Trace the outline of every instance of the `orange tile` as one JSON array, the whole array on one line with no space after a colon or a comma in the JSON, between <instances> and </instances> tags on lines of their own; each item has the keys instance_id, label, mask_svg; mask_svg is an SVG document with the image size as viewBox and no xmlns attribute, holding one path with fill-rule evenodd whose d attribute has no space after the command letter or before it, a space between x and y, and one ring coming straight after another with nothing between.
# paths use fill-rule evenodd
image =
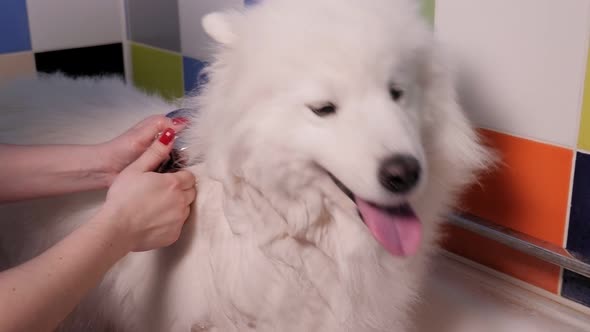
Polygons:
<instances>
[{"instance_id":1,"label":"orange tile","mask_svg":"<svg viewBox=\"0 0 590 332\"><path fill-rule=\"evenodd\" d=\"M480 130L488 145L492 146L500 155L502 162L496 170L482 178L480 184L474 187L463 196L462 208L468 212L484 219L501 225L562 247L566 221L573 154L572 150L532 141L488 130Z\"/></svg>"},{"instance_id":2,"label":"orange tile","mask_svg":"<svg viewBox=\"0 0 590 332\"><path fill-rule=\"evenodd\" d=\"M27 76L28 77L34 76L36 73L36 67L34 58L33 53L29 52L25 52L21 53L7 54L0 55L0 82L5 81L19 77Z\"/></svg>"},{"instance_id":3,"label":"orange tile","mask_svg":"<svg viewBox=\"0 0 590 332\"><path fill-rule=\"evenodd\" d=\"M443 247L448 250L454 253L531 284L556 294L558 293L560 270L558 266L546 262L522 253L499 243L476 234L452 225L448 225L444 228L448 236L443 242Z\"/></svg>"}]
</instances>

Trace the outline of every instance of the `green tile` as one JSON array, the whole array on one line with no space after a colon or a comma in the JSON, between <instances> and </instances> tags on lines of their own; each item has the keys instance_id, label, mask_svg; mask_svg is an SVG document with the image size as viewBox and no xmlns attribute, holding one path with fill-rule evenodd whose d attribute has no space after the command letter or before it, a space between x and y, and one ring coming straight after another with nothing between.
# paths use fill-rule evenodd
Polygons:
<instances>
[{"instance_id":1,"label":"green tile","mask_svg":"<svg viewBox=\"0 0 590 332\"><path fill-rule=\"evenodd\" d=\"M183 84L182 55L133 43L131 43L132 73L133 81L136 86L150 93L156 93L169 100L182 97L184 92Z\"/></svg>"},{"instance_id":2,"label":"green tile","mask_svg":"<svg viewBox=\"0 0 590 332\"><path fill-rule=\"evenodd\" d=\"M431 24L434 24L435 14L435 0L422 0L422 14L429 20Z\"/></svg>"}]
</instances>

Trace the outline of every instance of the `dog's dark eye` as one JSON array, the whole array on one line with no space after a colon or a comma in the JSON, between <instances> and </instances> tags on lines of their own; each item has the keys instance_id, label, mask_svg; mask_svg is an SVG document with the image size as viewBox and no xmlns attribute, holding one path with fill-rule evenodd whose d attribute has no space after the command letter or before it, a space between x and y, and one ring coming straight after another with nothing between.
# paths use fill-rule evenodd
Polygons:
<instances>
[{"instance_id":1,"label":"dog's dark eye","mask_svg":"<svg viewBox=\"0 0 590 332\"><path fill-rule=\"evenodd\" d=\"M336 109L337 109L335 105L331 103L327 103L318 107L316 106L308 106L312 112L321 117L328 116L328 115L336 113Z\"/></svg>"},{"instance_id":2,"label":"dog's dark eye","mask_svg":"<svg viewBox=\"0 0 590 332\"><path fill-rule=\"evenodd\" d=\"M389 92L392 99L397 102L398 101L403 97L404 93L404 91L403 90L396 86L390 86L389 88Z\"/></svg>"}]
</instances>

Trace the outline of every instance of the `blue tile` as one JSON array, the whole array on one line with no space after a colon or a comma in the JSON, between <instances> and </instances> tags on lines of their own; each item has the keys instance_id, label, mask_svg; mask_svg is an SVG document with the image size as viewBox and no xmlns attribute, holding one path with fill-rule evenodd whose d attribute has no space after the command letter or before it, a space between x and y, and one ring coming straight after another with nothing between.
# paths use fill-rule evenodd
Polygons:
<instances>
[{"instance_id":1,"label":"blue tile","mask_svg":"<svg viewBox=\"0 0 590 332\"><path fill-rule=\"evenodd\" d=\"M590 168L590 155L584 153L578 152L576 158L574 177L570 210L570 218L569 222L567 243L566 248L575 256L586 261L590 261Z\"/></svg>"},{"instance_id":2,"label":"blue tile","mask_svg":"<svg viewBox=\"0 0 590 332\"><path fill-rule=\"evenodd\" d=\"M245 0L244 2L246 6L253 5L262 0Z\"/></svg>"},{"instance_id":3,"label":"blue tile","mask_svg":"<svg viewBox=\"0 0 590 332\"><path fill-rule=\"evenodd\" d=\"M202 72L203 68L207 65L207 63L199 60L188 57L183 57L183 63L184 85L186 94L193 93L198 93L199 87L207 82L207 78Z\"/></svg>"},{"instance_id":4,"label":"blue tile","mask_svg":"<svg viewBox=\"0 0 590 332\"><path fill-rule=\"evenodd\" d=\"M561 295L564 297L584 305L590 307L590 279L576 273L568 270L563 270L563 278Z\"/></svg>"},{"instance_id":5,"label":"blue tile","mask_svg":"<svg viewBox=\"0 0 590 332\"><path fill-rule=\"evenodd\" d=\"M31 50L31 45L28 18L26 6L26 0L2 0L0 3L0 53L18 52L21 51Z\"/></svg>"}]
</instances>

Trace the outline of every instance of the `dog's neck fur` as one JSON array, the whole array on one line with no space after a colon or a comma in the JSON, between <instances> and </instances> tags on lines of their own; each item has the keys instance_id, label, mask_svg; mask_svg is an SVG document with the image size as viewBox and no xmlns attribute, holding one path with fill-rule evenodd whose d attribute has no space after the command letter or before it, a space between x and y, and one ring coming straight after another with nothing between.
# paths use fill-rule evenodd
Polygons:
<instances>
[{"instance_id":1,"label":"dog's neck fur","mask_svg":"<svg viewBox=\"0 0 590 332\"><path fill-rule=\"evenodd\" d=\"M259 241L258 245L262 248L268 244L286 238L290 238L301 243L315 246L333 260L338 251L330 234L334 234L335 219L327 205L329 202L320 188L333 183L325 183L318 172L304 165L294 165L292 169L287 169L272 165L265 169L260 167L261 163L253 161L245 161L238 168L234 168L230 176L222 181L226 198L224 208L227 220L233 232L238 236L248 233L254 233ZM266 218L244 218L244 213L251 213L253 207L257 213ZM306 174L301 174L302 170L311 170ZM264 176L256 175L261 172L265 172ZM251 180L258 179L258 183Z\"/></svg>"},{"instance_id":2,"label":"dog's neck fur","mask_svg":"<svg viewBox=\"0 0 590 332\"><path fill-rule=\"evenodd\" d=\"M264 306L269 296L289 297L289 301L272 301L292 306L272 309L269 315L288 315L310 317L309 321L318 322L317 316L324 317L326 326L364 326L366 331L381 330L397 326L404 321L400 316L388 318L392 310L386 306L392 296L406 297L414 291L410 285L400 284L395 278L401 271L417 263L412 259L392 258L371 238L357 214L354 205L333 183L329 178L318 173L310 174L308 178L298 173L301 180L310 184L305 187L289 188L285 182L276 180L296 176L287 172L267 173L265 183L250 183L250 172L261 170L249 168L245 162L232 177L212 180L224 190L222 208L225 220L215 220L217 227L226 229L225 238L236 253L247 258L252 265L247 267L236 267L233 273L221 273L218 277L232 275L232 280L223 279L217 280L215 269L225 270L230 262L215 261L218 251L225 251L226 258L228 247L211 248L210 258L212 266L213 283L220 283L212 287L221 291L216 297L222 299L227 310L238 316L256 320L260 326L274 317L250 317L256 313L244 312L246 305L242 306L242 301L260 301L260 306ZM306 319L292 323L294 330L309 329ZM262 276L251 272L262 266L264 271L274 271L269 275ZM233 286L232 292L223 290L228 284ZM372 316L381 318L374 322L369 321ZM280 283L280 289L274 289Z\"/></svg>"}]
</instances>

